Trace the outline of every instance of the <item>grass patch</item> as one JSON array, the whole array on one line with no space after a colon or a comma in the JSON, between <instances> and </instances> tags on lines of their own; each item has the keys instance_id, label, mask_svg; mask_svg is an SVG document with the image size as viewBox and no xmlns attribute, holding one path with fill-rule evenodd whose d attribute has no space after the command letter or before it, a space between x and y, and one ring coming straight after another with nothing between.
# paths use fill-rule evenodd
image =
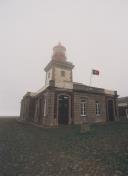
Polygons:
<instances>
[{"instance_id":1,"label":"grass patch","mask_svg":"<svg viewBox=\"0 0 128 176\"><path fill-rule=\"evenodd\" d=\"M68 126L64 126L60 128L46 129L40 128L26 124L18 123L15 119L1 118L0 121L0 176L66 176L95 176L93 175L102 176L114 176L128 175L128 122L117 122L105 124L104 125L96 124L92 125L90 131L84 134L80 133L80 125Z\"/></svg>"}]
</instances>

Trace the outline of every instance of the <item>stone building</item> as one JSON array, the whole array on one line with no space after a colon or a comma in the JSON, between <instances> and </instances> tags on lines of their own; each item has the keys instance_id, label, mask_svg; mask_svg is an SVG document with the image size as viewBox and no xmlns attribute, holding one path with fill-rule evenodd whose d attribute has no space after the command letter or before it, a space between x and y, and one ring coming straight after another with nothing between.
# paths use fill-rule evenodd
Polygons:
<instances>
[{"instance_id":1,"label":"stone building","mask_svg":"<svg viewBox=\"0 0 128 176\"><path fill-rule=\"evenodd\" d=\"M90 87L86 85L79 83L73 82L73 76L72 71L74 66L71 62L67 61L66 52L66 48L59 43L58 45L53 48L53 53L52 57L50 61L45 68L46 75L45 84L43 88L38 91L34 93L28 91L24 96L21 102L21 106L20 119L24 121L28 121L30 122L37 123L44 126L57 126L63 124L80 124L84 122L100 122L113 121L117 119L117 92L115 91L106 90L101 88Z\"/></svg>"},{"instance_id":2,"label":"stone building","mask_svg":"<svg viewBox=\"0 0 128 176\"><path fill-rule=\"evenodd\" d=\"M118 104L119 118L121 120L128 120L128 97L121 97L119 98L118 99Z\"/></svg>"}]
</instances>

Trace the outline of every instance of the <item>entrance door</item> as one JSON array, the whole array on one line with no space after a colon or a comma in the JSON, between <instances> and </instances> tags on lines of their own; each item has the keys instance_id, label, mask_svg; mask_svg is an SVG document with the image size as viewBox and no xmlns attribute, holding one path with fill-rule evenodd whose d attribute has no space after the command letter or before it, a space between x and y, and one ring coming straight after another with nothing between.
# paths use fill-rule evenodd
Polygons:
<instances>
[{"instance_id":1,"label":"entrance door","mask_svg":"<svg viewBox=\"0 0 128 176\"><path fill-rule=\"evenodd\" d=\"M114 111L113 100L108 100L108 120L110 121L114 121Z\"/></svg>"},{"instance_id":2,"label":"entrance door","mask_svg":"<svg viewBox=\"0 0 128 176\"><path fill-rule=\"evenodd\" d=\"M58 123L61 124L68 124L69 118L69 96L64 95L60 95L59 97L58 104L59 102L58 111Z\"/></svg>"}]
</instances>

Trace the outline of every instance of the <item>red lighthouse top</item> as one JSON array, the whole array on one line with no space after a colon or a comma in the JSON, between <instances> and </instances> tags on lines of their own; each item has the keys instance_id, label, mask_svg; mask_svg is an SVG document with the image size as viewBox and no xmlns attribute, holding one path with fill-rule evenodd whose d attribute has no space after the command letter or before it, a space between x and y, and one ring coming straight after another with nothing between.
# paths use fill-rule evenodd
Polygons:
<instances>
[{"instance_id":1,"label":"red lighthouse top","mask_svg":"<svg viewBox=\"0 0 128 176\"><path fill-rule=\"evenodd\" d=\"M58 61L66 61L66 59L67 59L65 54L66 52L66 48L63 46L62 46L60 42L59 42L57 46L53 47L53 54L52 59Z\"/></svg>"}]
</instances>

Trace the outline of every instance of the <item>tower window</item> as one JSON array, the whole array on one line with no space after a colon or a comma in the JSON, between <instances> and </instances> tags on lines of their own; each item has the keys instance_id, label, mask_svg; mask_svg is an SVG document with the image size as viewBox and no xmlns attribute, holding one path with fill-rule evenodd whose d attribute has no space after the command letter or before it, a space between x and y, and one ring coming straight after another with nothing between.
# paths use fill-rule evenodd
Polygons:
<instances>
[{"instance_id":1,"label":"tower window","mask_svg":"<svg viewBox=\"0 0 128 176\"><path fill-rule=\"evenodd\" d=\"M65 71L61 71L61 76L64 77L65 75Z\"/></svg>"},{"instance_id":2,"label":"tower window","mask_svg":"<svg viewBox=\"0 0 128 176\"><path fill-rule=\"evenodd\" d=\"M100 104L97 100L96 103L96 115L100 115Z\"/></svg>"}]
</instances>

